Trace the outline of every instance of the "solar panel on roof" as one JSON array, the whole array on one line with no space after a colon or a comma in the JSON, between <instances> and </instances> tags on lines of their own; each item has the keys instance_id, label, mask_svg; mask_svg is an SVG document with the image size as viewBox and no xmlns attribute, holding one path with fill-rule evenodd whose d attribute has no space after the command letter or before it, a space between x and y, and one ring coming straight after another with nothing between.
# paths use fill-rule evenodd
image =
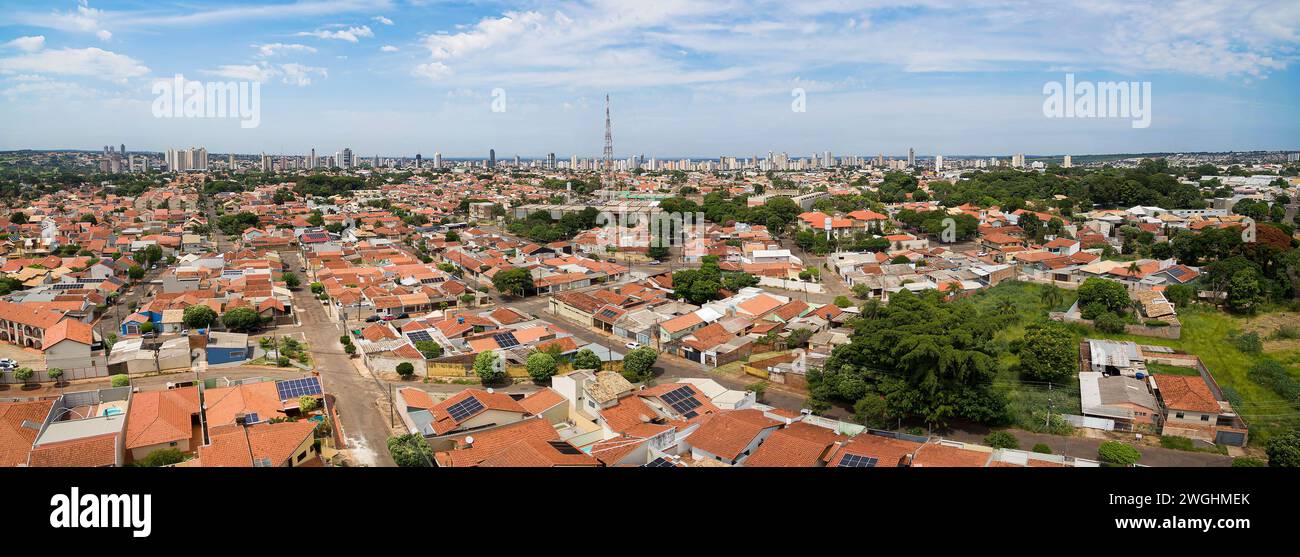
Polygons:
<instances>
[{"instance_id":1,"label":"solar panel on roof","mask_svg":"<svg viewBox=\"0 0 1300 557\"><path fill-rule=\"evenodd\" d=\"M323 391L318 378L314 377L307 377L298 379L280 381L276 383L277 392L281 401L296 399L301 396L307 395L312 396L322 394Z\"/></svg>"},{"instance_id":2,"label":"solar panel on roof","mask_svg":"<svg viewBox=\"0 0 1300 557\"><path fill-rule=\"evenodd\" d=\"M675 467L675 465L670 461L662 457L660 457L642 466L643 467Z\"/></svg>"},{"instance_id":3,"label":"solar panel on roof","mask_svg":"<svg viewBox=\"0 0 1300 557\"><path fill-rule=\"evenodd\" d=\"M600 315L607 318L611 318L616 316L617 312L611 309L605 309L600 312Z\"/></svg>"},{"instance_id":4,"label":"solar panel on roof","mask_svg":"<svg viewBox=\"0 0 1300 557\"><path fill-rule=\"evenodd\" d=\"M698 413L694 411L689 411L685 413L684 412L683 417L686 419L692 419L698 416Z\"/></svg>"},{"instance_id":5,"label":"solar panel on roof","mask_svg":"<svg viewBox=\"0 0 1300 557\"><path fill-rule=\"evenodd\" d=\"M250 413L246 415L245 423L249 424L253 424L259 422L259 417L257 413Z\"/></svg>"},{"instance_id":6,"label":"solar panel on roof","mask_svg":"<svg viewBox=\"0 0 1300 557\"><path fill-rule=\"evenodd\" d=\"M505 333L499 333L492 335L495 342L502 348L508 348L516 346L520 344L512 332L507 332Z\"/></svg>"},{"instance_id":7,"label":"solar panel on roof","mask_svg":"<svg viewBox=\"0 0 1300 557\"><path fill-rule=\"evenodd\" d=\"M839 467L875 467L878 461L878 459L871 457L867 457L851 454L845 454L838 466Z\"/></svg>"},{"instance_id":8,"label":"solar panel on roof","mask_svg":"<svg viewBox=\"0 0 1300 557\"><path fill-rule=\"evenodd\" d=\"M432 341L433 339L429 332L423 330L421 331L416 331L412 332L407 335L413 342L428 341Z\"/></svg>"},{"instance_id":9,"label":"solar panel on roof","mask_svg":"<svg viewBox=\"0 0 1300 557\"><path fill-rule=\"evenodd\" d=\"M564 441L558 441L555 440L547 442L561 454L574 455L583 454L582 451L573 446L569 443Z\"/></svg>"},{"instance_id":10,"label":"solar panel on roof","mask_svg":"<svg viewBox=\"0 0 1300 557\"><path fill-rule=\"evenodd\" d=\"M454 421L459 422L482 411L485 407L477 398L472 396L462 401L455 404L448 408L448 412Z\"/></svg>"}]
</instances>

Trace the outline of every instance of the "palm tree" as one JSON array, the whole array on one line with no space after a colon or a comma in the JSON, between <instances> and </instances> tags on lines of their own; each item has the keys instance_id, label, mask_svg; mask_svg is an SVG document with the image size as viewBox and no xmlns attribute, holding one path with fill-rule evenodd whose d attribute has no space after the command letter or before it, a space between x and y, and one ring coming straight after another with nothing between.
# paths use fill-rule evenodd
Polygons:
<instances>
[{"instance_id":1,"label":"palm tree","mask_svg":"<svg viewBox=\"0 0 1300 557\"><path fill-rule=\"evenodd\" d=\"M1040 301L1050 309L1055 308L1061 304L1063 299L1062 289L1054 285L1049 285L1040 292Z\"/></svg>"},{"instance_id":2,"label":"palm tree","mask_svg":"<svg viewBox=\"0 0 1300 557\"><path fill-rule=\"evenodd\" d=\"M999 301L996 306L998 313L1005 316L1015 315L1017 311L1015 302L1008 298L1006 298Z\"/></svg>"}]
</instances>

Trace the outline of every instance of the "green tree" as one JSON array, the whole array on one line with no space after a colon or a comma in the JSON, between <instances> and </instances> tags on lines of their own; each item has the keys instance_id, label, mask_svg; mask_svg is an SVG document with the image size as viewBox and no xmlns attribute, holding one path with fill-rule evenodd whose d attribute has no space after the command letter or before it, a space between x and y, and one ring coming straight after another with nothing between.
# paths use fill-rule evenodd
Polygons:
<instances>
[{"instance_id":1,"label":"green tree","mask_svg":"<svg viewBox=\"0 0 1300 557\"><path fill-rule=\"evenodd\" d=\"M521 296L534 287L532 277L527 269L517 268L513 268L497 272L492 278L493 287L500 292L504 294Z\"/></svg>"},{"instance_id":2,"label":"green tree","mask_svg":"<svg viewBox=\"0 0 1300 557\"><path fill-rule=\"evenodd\" d=\"M492 350L488 350L479 353L475 358L473 365L473 369L484 385L501 382L505 377L504 367L498 365L499 356Z\"/></svg>"},{"instance_id":3,"label":"green tree","mask_svg":"<svg viewBox=\"0 0 1300 557\"><path fill-rule=\"evenodd\" d=\"M387 443L390 454L396 464L400 467L432 467L434 451L423 436L418 434L408 434L389 438Z\"/></svg>"},{"instance_id":4,"label":"green tree","mask_svg":"<svg viewBox=\"0 0 1300 557\"><path fill-rule=\"evenodd\" d=\"M25 384L33 378L35 371L27 367L19 367L14 372L15 379Z\"/></svg>"},{"instance_id":5,"label":"green tree","mask_svg":"<svg viewBox=\"0 0 1300 557\"><path fill-rule=\"evenodd\" d=\"M868 394L853 404L855 419L864 425L874 428L884 428L890 425L890 416L887 402L882 396Z\"/></svg>"},{"instance_id":6,"label":"green tree","mask_svg":"<svg viewBox=\"0 0 1300 557\"><path fill-rule=\"evenodd\" d=\"M1102 442L1099 447L1098 454L1100 460L1105 463L1118 466L1129 466L1138 462L1142 455L1133 447L1127 444L1115 441Z\"/></svg>"},{"instance_id":7,"label":"green tree","mask_svg":"<svg viewBox=\"0 0 1300 557\"><path fill-rule=\"evenodd\" d=\"M821 370L809 369L808 380L812 398L823 401L837 399L854 402L870 393L885 397L891 416L921 418L928 423L941 425L954 418L977 423L991 423L1006 416L1006 402L1001 393L992 388L992 380L998 369L991 340L1000 327L998 320L981 314L969 300L943 301L941 294L934 291L919 295L903 290L891 297L889 304L880 307L874 319L854 320L855 333L850 343L837 348Z\"/></svg>"},{"instance_id":8,"label":"green tree","mask_svg":"<svg viewBox=\"0 0 1300 557\"><path fill-rule=\"evenodd\" d=\"M285 282L287 287L291 289L295 289L300 286L301 280L298 275L292 272L287 272L283 274L283 279Z\"/></svg>"},{"instance_id":9,"label":"green tree","mask_svg":"<svg viewBox=\"0 0 1300 557\"><path fill-rule=\"evenodd\" d=\"M303 395L298 398L299 409L302 414L306 414L317 410L320 406L320 401L316 397L308 395Z\"/></svg>"},{"instance_id":10,"label":"green tree","mask_svg":"<svg viewBox=\"0 0 1300 557\"><path fill-rule=\"evenodd\" d=\"M112 376L111 377L111 386L115 388L121 387L125 387L130 385L130 377L126 374L117 374Z\"/></svg>"},{"instance_id":11,"label":"green tree","mask_svg":"<svg viewBox=\"0 0 1300 557\"><path fill-rule=\"evenodd\" d=\"M545 352L535 352L528 356L526 362L526 368L531 378L536 382L543 382L550 379L557 372L557 366L556 361L552 355Z\"/></svg>"},{"instance_id":12,"label":"green tree","mask_svg":"<svg viewBox=\"0 0 1300 557\"><path fill-rule=\"evenodd\" d=\"M1018 352L1020 359L1020 372L1033 380L1051 382L1060 382L1077 372L1078 346L1073 336L1066 327L1058 323L1049 321L1031 324L1027 327Z\"/></svg>"},{"instance_id":13,"label":"green tree","mask_svg":"<svg viewBox=\"0 0 1300 557\"><path fill-rule=\"evenodd\" d=\"M1043 287L1040 293L1040 300L1042 304L1050 310L1056 308L1062 304L1064 296L1061 288L1054 285L1048 285Z\"/></svg>"},{"instance_id":14,"label":"green tree","mask_svg":"<svg viewBox=\"0 0 1300 557\"><path fill-rule=\"evenodd\" d=\"M344 346L345 353L350 357L353 356L357 351L357 347L353 344L348 344Z\"/></svg>"},{"instance_id":15,"label":"green tree","mask_svg":"<svg viewBox=\"0 0 1300 557\"><path fill-rule=\"evenodd\" d=\"M221 317L221 321L227 329L237 332L248 332L255 329L260 325L261 321L260 317L253 309L245 307L240 307L228 311Z\"/></svg>"},{"instance_id":16,"label":"green tree","mask_svg":"<svg viewBox=\"0 0 1300 557\"><path fill-rule=\"evenodd\" d=\"M1229 309L1240 314L1253 314L1257 311L1259 306L1264 300L1257 273L1252 269L1243 269L1233 275L1228 287L1226 303Z\"/></svg>"},{"instance_id":17,"label":"green tree","mask_svg":"<svg viewBox=\"0 0 1300 557\"><path fill-rule=\"evenodd\" d=\"M402 362L396 366L395 372L403 379L408 379L414 375L415 371L413 364L409 362Z\"/></svg>"},{"instance_id":18,"label":"green tree","mask_svg":"<svg viewBox=\"0 0 1300 557\"><path fill-rule=\"evenodd\" d=\"M1106 333L1118 334L1125 332L1125 324L1124 319L1111 312L1103 312L1094 319L1094 325L1098 331Z\"/></svg>"},{"instance_id":19,"label":"green tree","mask_svg":"<svg viewBox=\"0 0 1300 557\"><path fill-rule=\"evenodd\" d=\"M179 449L173 448L165 448L152 451L142 459L133 465L143 467L159 467L168 466L185 461L185 455Z\"/></svg>"},{"instance_id":20,"label":"green tree","mask_svg":"<svg viewBox=\"0 0 1300 557\"><path fill-rule=\"evenodd\" d=\"M1051 448L1047 444L1041 443L1033 445L1032 452L1043 454L1052 454Z\"/></svg>"},{"instance_id":21,"label":"green tree","mask_svg":"<svg viewBox=\"0 0 1300 557\"><path fill-rule=\"evenodd\" d=\"M1188 308L1195 296L1195 292L1192 286L1181 284L1173 284L1166 287L1164 294L1167 300L1174 304L1180 310Z\"/></svg>"},{"instance_id":22,"label":"green tree","mask_svg":"<svg viewBox=\"0 0 1300 557\"><path fill-rule=\"evenodd\" d=\"M626 354L623 361L623 374L629 381L636 382L641 382L650 378L653 371L653 366L656 361L658 356L658 352L652 348L643 346L635 349Z\"/></svg>"},{"instance_id":23,"label":"green tree","mask_svg":"<svg viewBox=\"0 0 1300 557\"><path fill-rule=\"evenodd\" d=\"M1267 442L1265 451L1268 458L1270 467L1300 467L1300 430L1294 429L1273 437Z\"/></svg>"},{"instance_id":24,"label":"green tree","mask_svg":"<svg viewBox=\"0 0 1300 557\"><path fill-rule=\"evenodd\" d=\"M64 370L60 368L56 367L52 367L47 370L47 376L53 381L54 381L57 385L64 374Z\"/></svg>"},{"instance_id":25,"label":"green tree","mask_svg":"<svg viewBox=\"0 0 1300 557\"><path fill-rule=\"evenodd\" d=\"M584 348L577 352L573 359L573 363L574 369L601 369L602 363L598 355L591 350Z\"/></svg>"},{"instance_id":26,"label":"green tree","mask_svg":"<svg viewBox=\"0 0 1300 557\"><path fill-rule=\"evenodd\" d=\"M853 303L848 297L840 295L842 296L837 296L834 300L835 305L840 308L845 308L853 306Z\"/></svg>"},{"instance_id":27,"label":"green tree","mask_svg":"<svg viewBox=\"0 0 1300 557\"><path fill-rule=\"evenodd\" d=\"M984 445L995 448L1004 449L1019 449L1019 442L1015 435L1006 431L996 431L990 433L983 438Z\"/></svg>"},{"instance_id":28,"label":"green tree","mask_svg":"<svg viewBox=\"0 0 1300 557\"><path fill-rule=\"evenodd\" d=\"M1085 280L1078 288L1078 300L1080 308L1099 307L1117 314L1124 314L1131 305L1127 290L1122 283L1094 277ZM1089 315L1086 310L1084 317L1088 319L1094 319L1096 315Z\"/></svg>"},{"instance_id":29,"label":"green tree","mask_svg":"<svg viewBox=\"0 0 1300 557\"><path fill-rule=\"evenodd\" d=\"M209 327L217 318L216 312L208 306L200 304L195 304L184 309L183 316L183 321L185 325L191 329L203 329Z\"/></svg>"},{"instance_id":30,"label":"green tree","mask_svg":"<svg viewBox=\"0 0 1300 557\"><path fill-rule=\"evenodd\" d=\"M133 281L137 281L141 280L144 276L145 272L143 268L137 265L133 265L128 268L128 277Z\"/></svg>"},{"instance_id":31,"label":"green tree","mask_svg":"<svg viewBox=\"0 0 1300 557\"><path fill-rule=\"evenodd\" d=\"M442 356L444 349L435 341L430 340L422 341L424 340L415 342L415 346L426 359L435 359Z\"/></svg>"}]
</instances>

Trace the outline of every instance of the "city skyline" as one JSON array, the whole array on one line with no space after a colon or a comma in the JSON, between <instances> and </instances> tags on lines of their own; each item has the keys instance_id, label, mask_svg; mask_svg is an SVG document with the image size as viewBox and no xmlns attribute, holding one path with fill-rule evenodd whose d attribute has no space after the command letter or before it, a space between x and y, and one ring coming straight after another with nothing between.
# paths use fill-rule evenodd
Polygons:
<instances>
[{"instance_id":1,"label":"city skyline","mask_svg":"<svg viewBox=\"0 0 1300 557\"><path fill-rule=\"evenodd\" d=\"M604 94L611 95L615 158L648 155L699 158L781 151L806 156L828 150L865 156L886 153L1013 153L1093 154L1297 149L1300 115L1290 97L1300 78L1294 67L1300 7L1284 2L1114 5L1083 3L1023 11L1008 3L954 4L939 1L821 3L784 8L771 2L664 3L583 2L451 3L325 1L166 5L144 9L131 2L73 2L17 7L0 16L1 149L88 149L121 142L158 153L175 145L204 144L214 153L304 153L314 147L351 145L365 153L408 157L438 149L448 158L484 157L489 152L540 158L551 152L600 157ZM205 82L252 81L260 84L260 126L246 130L230 119L157 118L150 114L152 83L178 75ZM1150 82L1152 91L1150 128L1134 129L1126 119L1047 118L1043 113L1044 86L1069 75L1096 82ZM1055 28L1061 18L1071 18L1070 33Z\"/></svg>"}]
</instances>

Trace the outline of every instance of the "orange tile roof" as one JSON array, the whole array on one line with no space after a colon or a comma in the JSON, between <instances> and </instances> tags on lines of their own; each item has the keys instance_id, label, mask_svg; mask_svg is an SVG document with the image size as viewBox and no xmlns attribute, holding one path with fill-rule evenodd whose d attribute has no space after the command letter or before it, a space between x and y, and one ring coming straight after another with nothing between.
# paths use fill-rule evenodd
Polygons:
<instances>
[{"instance_id":1,"label":"orange tile roof","mask_svg":"<svg viewBox=\"0 0 1300 557\"><path fill-rule=\"evenodd\" d=\"M827 466L838 466L844 456L848 454L877 459L877 467L897 467L910 465L910 455L914 454L923 444L916 442L863 433L852 438L833 453Z\"/></svg>"},{"instance_id":2,"label":"orange tile roof","mask_svg":"<svg viewBox=\"0 0 1300 557\"><path fill-rule=\"evenodd\" d=\"M102 467L117 465L117 433L106 433L100 435L46 444L37 447L31 452L29 466L36 467Z\"/></svg>"},{"instance_id":3,"label":"orange tile roof","mask_svg":"<svg viewBox=\"0 0 1300 557\"><path fill-rule=\"evenodd\" d=\"M1220 406L1205 382L1200 376L1189 376L1158 374L1153 374L1154 381L1161 397L1166 407L1171 410L1185 410L1216 414L1220 412Z\"/></svg>"},{"instance_id":4,"label":"orange tile roof","mask_svg":"<svg viewBox=\"0 0 1300 557\"><path fill-rule=\"evenodd\" d=\"M559 404L567 402L565 398L556 391L550 388L545 388L529 395L518 402L529 414L538 415Z\"/></svg>"},{"instance_id":5,"label":"orange tile roof","mask_svg":"<svg viewBox=\"0 0 1300 557\"><path fill-rule=\"evenodd\" d=\"M848 437L838 434L831 430L802 422L797 422L775 432L763 442L743 464L747 467L815 467L824 465L831 455L837 441L846 441Z\"/></svg>"},{"instance_id":6,"label":"orange tile roof","mask_svg":"<svg viewBox=\"0 0 1300 557\"><path fill-rule=\"evenodd\" d=\"M740 454L763 430L780 426L780 422L764 416L760 411L753 409L746 409L717 413L708 418L689 438L690 445L730 460L735 460Z\"/></svg>"},{"instance_id":7,"label":"orange tile roof","mask_svg":"<svg viewBox=\"0 0 1300 557\"><path fill-rule=\"evenodd\" d=\"M234 423L237 413L257 413L262 420L268 420L275 417L282 417L283 404L280 400L275 382L266 381L256 383L208 389L204 390L205 414L208 425L218 425Z\"/></svg>"},{"instance_id":8,"label":"orange tile roof","mask_svg":"<svg viewBox=\"0 0 1300 557\"><path fill-rule=\"evenodd\" d=\"M198 387L183 388L161 391L144 391L133 395L128 413L125 446L128 450L140 447L189 439L192 435L192 416L200 411Z\"/></svg>"},{"instance_id":9,"label":"orange tile roof","mask_svg":"<svg viewBox=\"0 0 1300 557\"><path fill-rule=\"evenodd\" d=\"M0 402L0 467L11 467L26 464L38 431L34 429L22 427L24 421L36 423L43 423L53 405L54 399L14 402Z\"/></svg>"},{"instance_id":10,"label":"orange tile roof","mask_svg":"<svg viewBox=\"0 0 1300 557\"><path fill-rule=\"evenodd\" d=\"M949 446L936 443L928 443L918 448L914 454L911 466L916 467L985 467L991 458L991 453Z\"/></svg>"}]
</instances>

